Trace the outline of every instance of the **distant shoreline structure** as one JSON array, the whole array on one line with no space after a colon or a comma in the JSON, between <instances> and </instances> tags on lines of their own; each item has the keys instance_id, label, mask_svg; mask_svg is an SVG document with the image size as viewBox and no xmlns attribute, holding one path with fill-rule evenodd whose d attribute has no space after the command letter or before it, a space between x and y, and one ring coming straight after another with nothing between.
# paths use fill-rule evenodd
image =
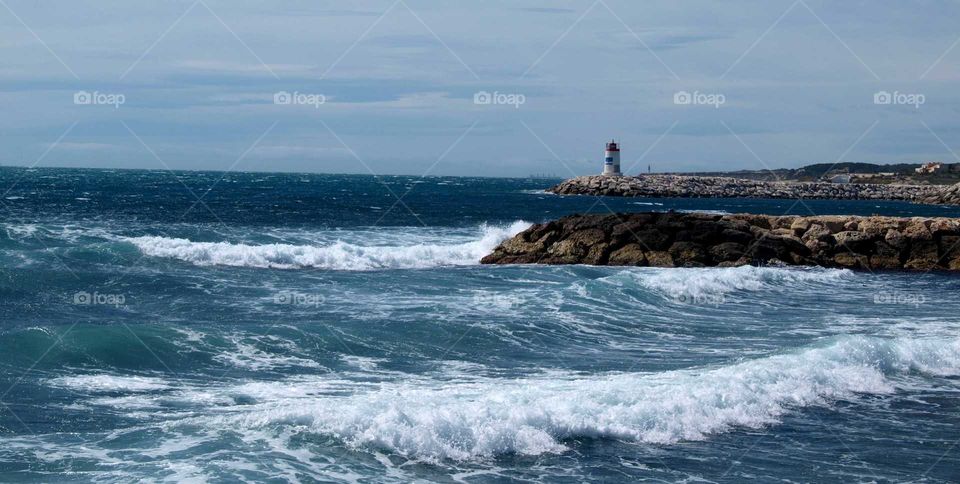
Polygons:
<instances>
[{"instance_id":1,"label":"distant shoreline structure","mask_svg":"<svg viewBox=\"0 0 960 484\"><path fill-rule=\"evenodd\" d=\"M798 199L862 200L892 200L933 203L948 187L933 185L866 184L818 182L774 182L723 177L667 175L614 176L594 175L573 178L547 189L547 192L564 195L595 195L625 197L669 198L676 197L701 198L743 198Z\"/></svg>"},{"instance_id":2,"label":"distant shoreline structure","mask_svg":"<svg viewBox=\"0 0 960 484\"><path fill-rule=\"evenodd\" d=\"M666 174L692 176L714 176L767 181L787 181L802 182L829 181L837 183L858 183L919 185L923 184L948 185L960 182L960 163L947 163L939 161L927 161L911 163L883 164L856 162L822 163L811 164L796 168L786 168L728 171L660 172Z\"/></svg>"}]
</instances>

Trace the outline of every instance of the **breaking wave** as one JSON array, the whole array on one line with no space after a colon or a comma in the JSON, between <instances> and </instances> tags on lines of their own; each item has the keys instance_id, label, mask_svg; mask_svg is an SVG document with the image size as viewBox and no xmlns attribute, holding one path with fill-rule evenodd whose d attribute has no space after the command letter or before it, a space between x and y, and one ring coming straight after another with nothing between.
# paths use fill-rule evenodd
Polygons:
<instances>
[{"instance_id":1,"label":"breaking wave","mask_svg":"<svg viewBox=\"0 0 960 484\"><path fill-rule=\"evenodd\" d=\"M483 225L476 238L453 240L409 240L398 240L398 245L367 246L340 241L324 246L281 244L252 245L226 242L196 242L186 239L149 236L124 239L133 244L145 255L178 259L202 266L218 265L244 267L291 269L302 268L315 268L354 271L385 269L407 269L476 264L502 241L526 229L530 224L523 221L517 221L508 226L502 227Z\"/></svg>"},{"instance_id":2,"label":"breaking wave","mask_svg":"<svg viewBox=\"0 0 960 484\"><path fill-rule=\"evenodd\" d=\"M797 409L855 399L858 394L892 394L903 379L960 375L960 339L946 340L849 336L833 340L830 344L718 368L649 373L624 373L585 378L562 373L509 381L488 379L442 383L421 381L383 384L377 388L343 397L309 395L265 401L246 408L244 412L228 411L196 420L200 425L257 431L288 425L337 438L353 447L378 448L423 460L475 460L511 453L528 454L557 453L567 450L564 440L576 438L611 438L635 442L663 444L702 439L737 428L756 428L777 423L784 414Z\"/></svg>"},{"instance_id":3,"label":"breaking wave","mask_svg":"<svg viewBox=\"0 0 960 484\"><path fill-rule=\"evenodd\" d=\"M615 283L627 279L648 289L672 296L680 294L696 297L727 294L737 291L757 291L787 287L794 288L805 285L822 285L835 284L855 277L854 273L846 269L758 267L754 266L741 266L728 268L646 268L638 270L624 271L607 278L607 282Z\"/></svg>"}]
</instances>

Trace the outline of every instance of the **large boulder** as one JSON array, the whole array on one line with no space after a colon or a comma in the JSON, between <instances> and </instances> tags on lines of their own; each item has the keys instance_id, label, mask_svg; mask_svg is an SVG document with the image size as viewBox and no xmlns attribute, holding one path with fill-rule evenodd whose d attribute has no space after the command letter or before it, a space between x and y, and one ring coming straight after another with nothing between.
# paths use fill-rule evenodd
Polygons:
<instances>
[{"instance_id":1,"label":"large boulder","mask_svg":"<svg viewBox=\"0 0 960 484\"><path fill-rule=\"evenodd\" d=\"M679 241L672 244L668 251L677 265L686 265L689 263L694 263L703 264L707 259L707 251L701 245L688 241Z\"/></svg>"},{"instance_id":2,"label":"large boulder","mask_svg":"<svg viewBox=\"0 0 960 484\"><path fill-rule=\"evenodd\" d=\"M846 230L832 235L838 251L848 251L862 253L869 252L869 248L873 247L872 241L873 237L872 235L862 232L851 230Z\"/></svg>"},{"instance_id":3,"label":"large boulder","mask_svg":"<svg viewBox=\"0 0 960 484\"><path fill-rule=\"evenodd\" d=\"M640 266L645 265L647 261L642 247L639 244L633 243L622 247L610 253L607 263L610 265L631 265Z\"/></svg>"}]
</instances>

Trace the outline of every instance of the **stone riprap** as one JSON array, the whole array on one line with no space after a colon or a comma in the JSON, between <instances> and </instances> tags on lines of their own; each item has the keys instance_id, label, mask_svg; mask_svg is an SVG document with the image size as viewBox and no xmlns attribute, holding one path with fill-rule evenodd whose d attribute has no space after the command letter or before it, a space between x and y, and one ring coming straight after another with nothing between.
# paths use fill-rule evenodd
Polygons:
<instances>
[{"instance_id":1,"label":"stone riprap","mask_svg":"<svg viewBox=\"0 0 960 484\"><path fill-rule=\"evenodd\" d=\"M860 216L776 216L745 214L725 215L668 212L664 213L597 214L575 215L536 225L505 241L480 262L487 264L514 264L519 263L689 267L783 264L877 270L960 270L960 219L943 218Z\"/></svg>"},{"instance_id":2,"label":"stone riprap","mask_svg":"<svg viewBox=\"0 0 960 484\"><path fill-rule=\"evenodd\" d=\"M867 200L897 200L917 202L926 201L941 195L946 187L935 185L857 184L839 184L823 182L773 182L722 177L669 175L613 176L594 175L572 178L548 189L552 193L568 195L593 195L635 197L750 198Z\"/></svg>"},{"instance_id":3,"label":"stone riprap","mask_svg":"<svg viewBox=\"0 0 960 484\"><path fill-rule=\"evenodd\" d=\"M945 187L940 191L921 200L922 203L949 205L960 205L960 183L959 183Z\"/></svg>"}]
</instances>

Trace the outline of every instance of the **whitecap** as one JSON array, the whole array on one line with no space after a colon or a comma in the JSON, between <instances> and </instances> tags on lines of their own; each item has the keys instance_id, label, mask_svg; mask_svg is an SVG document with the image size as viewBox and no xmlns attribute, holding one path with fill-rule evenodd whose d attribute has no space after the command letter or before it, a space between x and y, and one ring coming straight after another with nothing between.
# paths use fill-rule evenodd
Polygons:
<instances>
[{"instance_id":1,"label":"whitecap","mask_svg":"<svg viewBox=\"0 0 960 484\"><path fill-rule=\"evenodd\" d=\"M313 360L289 354L279 354L262 350L253 344L247 343L238 338L230 338L235 347L234 350L222 352L216 355L214 359L237 367L252 370L263 370L290 367L321 368L320 364ZM292 350L288 345L279 344L286 347L286 351Z\"/></svg>"},{"instance_id":2,"label":"whitecap","mask_svg":"<svg viewBox=\"0 0 960 484\"><path fill-rule=\"evenodd\" d=\"M622 373L586 377L555 372L540 377L509 380L489 378L455 382L421 381L386 383L348 396L316 395L267 401L244 409L198 419L200 424L253 432L286 424L337 437L352 446L385 450L428 461L484 459L508 453L535 454L565 452L568 438L610 438L628 441L665 444L702 439L737 428L757 428L778 423L783 415L810 406L829 406L839 400L853 400L860 394L888 395L896 391L900 381L919 373L923 378L960 375L960 340L887 339L852 336L838 339L826 345L720 367L652 373Z\"/></svg>"},{"instance_id":3,"label":"whitecap","mask_svg":"<svg viewBox=\"0 0 960 484\"><path fill-rule=\"evenodd\" d=\"M626 281L634 282L646 288L671 297L682 295L696 298L723 295L741 291L760 291L774 288L795 287L802 285L828 285L852 279L856 276L851 270L843 269L762 267L751 266L725 268L646 268L624 271L599 280L621 285Z\"/></svg>"},{"instance_id":4,"label":"whitecap","mask_svg":"<svg viewBox=\"0 0 960 484\"><path fill-rule=\"evenodd\" d=\"M380 363L388 362L388 360L381 358L364 357L353 355L342 355L341 360L347 364L365 371L373 371L377 370Z\"/></svg>"},{"instance_id":5,"label":"whitecap","mask_svg":"<svg viewBox=\"0 0 960 484\"><path fill-rule=\"evenodd\" d=\"M49 385L84 392L94 393L117 392L128 392L132 393L158 391L170 388L170 384L165 380L158 378L139 376L125 376L106 374L89 374L85 375L63 376L48 380Z\"/></svg>"},{"instance_id":6,"label":"whitecap","mask_svg":"<svg viewBox=\"0 0 960 484\"><path fill-rule=\"evenodd\" d=\"M324 246L280 244L255 245L225 242L196 242L186 239L148 236L123 239L133 244L147 256L174 258L202 266L220 265L244 267L291 269L300 268L315 268L356 271L365 270L426 268L442 266L473 265L490 252L502 241L520 232L530 226L528 222L518 221L504 227L483 226L473 240L428 243L424 242L408 245L367 246L339 241Z\"/></svg>"}]
</instances>

